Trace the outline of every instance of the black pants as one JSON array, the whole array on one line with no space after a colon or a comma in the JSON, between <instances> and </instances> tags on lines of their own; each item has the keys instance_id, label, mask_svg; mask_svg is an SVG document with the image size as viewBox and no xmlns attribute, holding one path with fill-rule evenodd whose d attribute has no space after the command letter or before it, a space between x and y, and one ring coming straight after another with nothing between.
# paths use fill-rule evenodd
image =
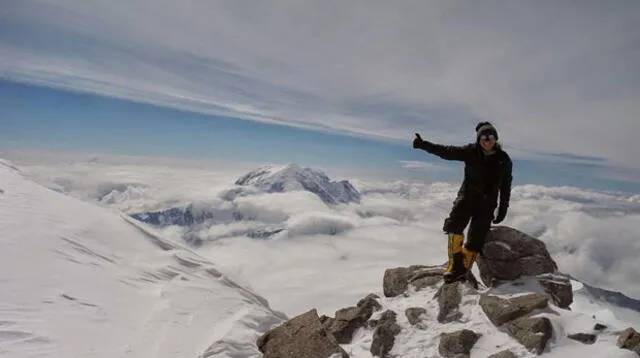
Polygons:
<instances>
[{"instance_id":1,"label":"black pants","mask_svg":"<svg viewBox=\"0 0 640 358\"><path fill-rule=\"evenodd\" d=\"M464 230L469 222L471 222L464 248L474 252L480 252L484 244L485 238L491 226L491 223L496 205L488 202L485 197L459 194L454 203L448 218L445 219L443 229L447 233L463 234Z\"/></svg>"}]
</instances>

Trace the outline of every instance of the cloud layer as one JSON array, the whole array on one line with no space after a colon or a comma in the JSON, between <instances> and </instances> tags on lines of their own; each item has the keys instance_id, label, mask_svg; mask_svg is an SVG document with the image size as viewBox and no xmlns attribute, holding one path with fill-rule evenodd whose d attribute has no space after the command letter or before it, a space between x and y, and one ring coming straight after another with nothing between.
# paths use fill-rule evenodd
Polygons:
<instances>
[{"instance_id":1,"label":"cloud layer","mask_svg":"<svg viewBox=\"0 0 640 358\"><path fill-rule=\"evenodd\" d=\"M164 234L183 238L191 243L199 242L198 250L236 277L267 297L275 308L294 314L314 306L323 312L330 312L337 307L351 304L365 293L378 288L385 269L410 264L442 264L446 259L446 241L441 229L443 220L450 210L458 186L444 183L394 182L375 182L350 179L363 196L360 204L329 206L312 193L301 191L266 194L257 191L249 195L225 197L236 178L245 173L244 169L179 165L168 162L149 164L146 158L122 164L115 158L95 158L91 161L68 159L58 161L10 158L25 175L49 187L129 213L190 205L197 210L229 214L207 224L186 228L173 226L163 229ZM529 185L514 187L509 215L503 224L517 228L544 241L562 271L593 285L620 291L640 299L640 288L636 279L640 273L637 258L640 254L637 225L640 220L640 197L618 193L589 191L568 187L548 187ZM230 213L238 211L245 219L237 222Z\"/></svg>"},{"instance_id":2,"label":"cloud layer","mask_svg":"<svg viewBox=\"0 0 640 358\"><path fill-rule=\"evenodd\" d=\"M471 1L435 2L400 4L377 1L302 3L284 0L260 4L237 1L112 1L101 4L76 0L48 2L9 0L0 8L3 35L0 39L0 77L89 91L136 100L249 119L343 133L406 140L416 131L435 141L461 143L471 138L473 125L480 119L495 122L504 141L519 156L593 165L603 171L598 174L637 181L638 173L634 135L639 132L640 60L637 44L640 38L640 4L627 0L605 5L598 2L565 3L559 2L478 3Z\"/></svg>"}]
</instances>

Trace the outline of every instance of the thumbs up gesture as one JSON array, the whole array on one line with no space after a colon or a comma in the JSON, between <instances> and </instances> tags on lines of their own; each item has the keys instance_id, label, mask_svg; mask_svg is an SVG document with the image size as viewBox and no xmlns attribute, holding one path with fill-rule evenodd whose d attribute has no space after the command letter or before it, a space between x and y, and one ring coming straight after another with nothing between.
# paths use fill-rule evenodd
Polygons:
<instances>
[{"instance_id":1,"label":"thumbs up gesture","mask_svg":"<svg viewBox=\"0 0 640 358\"><path fill-rule=\"evenodd\" d=\"M421 134L415 133L415 137L413 141L413 148L419 148L422 146L423 140L420 135Z\"/></svg>"}]
</instances>

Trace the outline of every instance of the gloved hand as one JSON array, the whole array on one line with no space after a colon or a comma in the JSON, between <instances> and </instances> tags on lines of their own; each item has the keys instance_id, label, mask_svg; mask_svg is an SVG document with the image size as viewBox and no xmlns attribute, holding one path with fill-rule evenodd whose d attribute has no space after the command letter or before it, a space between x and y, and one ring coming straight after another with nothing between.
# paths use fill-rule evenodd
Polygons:
<instances>
[{"instance_id":1,"label":"gloved hand","mask_svg":"<svg viewBox=\"0 0 640 358\"><path fill-rule=\"evenodd\" d=\"M423 141L421 137L418 133L415 133L415 138L413 141L413 148L421 148L423 143Z\"/></svg>"},{"instance_id":2,"label":"gloved hand","mask_svg":"<svg viewBox=\"0 0 640 358\"><path fill-rule=\"evenodd\" d=\"M499 206L497 216L493 221L494 224L497 224L501 222L505 219L507 212L507 207L505 206Z\"/></svg>"}]
</instances>

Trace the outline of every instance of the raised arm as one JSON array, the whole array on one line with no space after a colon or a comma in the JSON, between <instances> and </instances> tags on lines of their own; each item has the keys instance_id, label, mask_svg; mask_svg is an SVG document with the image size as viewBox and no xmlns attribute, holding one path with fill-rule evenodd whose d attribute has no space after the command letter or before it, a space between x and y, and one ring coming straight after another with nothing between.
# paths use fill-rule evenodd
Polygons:
<instances>
[{"instance_id":1,"label":"raised arm","mask_svg":"<svg viewBox=\"0 0 640 358\"><path fill-rule=\"evenodd\" d=\"M450 160L465 161L468 151L468 146L453 146L436 144L428 141L423 140L420 135L416 132L416 136L413 142L413 147L415 148L424 150L432 154L436 155L445 160Z\"/></svg>"}]
</instances>

